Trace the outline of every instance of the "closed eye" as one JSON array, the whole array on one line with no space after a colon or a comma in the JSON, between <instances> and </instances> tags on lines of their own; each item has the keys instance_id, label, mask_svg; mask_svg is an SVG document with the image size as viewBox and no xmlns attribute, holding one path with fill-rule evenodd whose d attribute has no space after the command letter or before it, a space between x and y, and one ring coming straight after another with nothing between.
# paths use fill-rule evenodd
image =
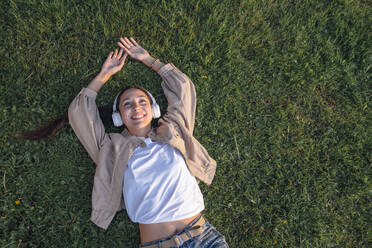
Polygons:
<instances>
[{"instance_id":1,"label":"closed eye","mask_svg":"<svg viewBox=\"0 0 372 248\"><path fill-rule=\"evenodd\" d=\"M139 101L139 105L140 104L144 106L147 105L148 101L144 98L145 99L140 99ZM125 102L121 105L126 108L130 108L132 106L131 102Z\"/></svg>"}]
</instances>

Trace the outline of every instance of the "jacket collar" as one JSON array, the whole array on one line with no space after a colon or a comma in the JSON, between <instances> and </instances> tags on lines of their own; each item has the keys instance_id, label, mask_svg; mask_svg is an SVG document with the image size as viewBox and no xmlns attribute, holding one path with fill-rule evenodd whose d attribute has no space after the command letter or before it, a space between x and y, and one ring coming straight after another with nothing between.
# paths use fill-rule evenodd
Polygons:
<instances>
[{"instance_id":1,"label":"jacket collar","mask_svg":"<svg viewBox=\"0 0 372 248\"><path fill-rule=\"evenodd\" d=\"M131 136L132 136L129 132L127 128L124 128L122 132L121 131L121 135L122 135L127 138Z\"/></svg>"}]
</instances>

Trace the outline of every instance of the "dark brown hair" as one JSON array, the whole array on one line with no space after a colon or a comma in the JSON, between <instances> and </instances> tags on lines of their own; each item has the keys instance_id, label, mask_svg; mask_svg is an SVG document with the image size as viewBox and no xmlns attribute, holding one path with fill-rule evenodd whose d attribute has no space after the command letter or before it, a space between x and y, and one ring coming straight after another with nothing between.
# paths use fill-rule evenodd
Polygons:
<instances>
[{"instance_id":1,"label":"dark brown hair","mask_svg":"<svg viewBox=\"0 0 372 248\"><path fill-rule=\"evenodd\" d=\"M57 131L66 125L69 125L68 115L67 113L64 115L59 117L54 120L49 122L40 128L35 130L29 131L19 136L21 139L36 140L45 139L49 137L53 137ZM102 121L104 125L113 125L112 117L113 109L113 105L107 105L105 106L98 107L99 114ZM135 86L129 86L121 90L118 95L118 99L116 109L119 110L119 100L121 96L126 90L133 89L138 89L143 91L147 95L152 105L152 100L145 89L139 86L133 85Z\"/></svg>"}]
</instances>

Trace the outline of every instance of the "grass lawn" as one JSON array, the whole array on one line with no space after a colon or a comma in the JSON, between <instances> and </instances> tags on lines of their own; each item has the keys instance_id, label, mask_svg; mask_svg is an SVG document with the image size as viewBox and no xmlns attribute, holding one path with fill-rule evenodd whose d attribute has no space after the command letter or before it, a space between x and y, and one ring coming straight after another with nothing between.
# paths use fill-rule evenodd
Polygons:
<instances>
[{"instance_id":1,"label":"grass lawn","mask_svg":"<svg viewBox=\"0 0 372 248\"><path fill-rule=\"evenodd\" d=\"M2 0L0 4L1 28L0 51L0 247L137 247L139 240L138 224L131 223L125 211L118 213L106 232L89 221L91 206L91 195L95 166L69 126L65 127L53 138L41 141L18 140L17 135L64 114L75 95L95 77L110 49L114 49L120 36L132 36L155 57L174 64L189 76L195 84L198 96L197 114L194 135L207 149L218 165L212 186L200 185L206 205L205 216L226 238L231 247L367 247L371 236L371 134L372 6L367 0L307 0L179 1L132 1ZM138 62L131 60L100 92L97 101L99 105L110 104L118 91L125 85L139 84L151 91L165 110L166 104L160 85L160 77Z\"/></svg>"}]
</instances>

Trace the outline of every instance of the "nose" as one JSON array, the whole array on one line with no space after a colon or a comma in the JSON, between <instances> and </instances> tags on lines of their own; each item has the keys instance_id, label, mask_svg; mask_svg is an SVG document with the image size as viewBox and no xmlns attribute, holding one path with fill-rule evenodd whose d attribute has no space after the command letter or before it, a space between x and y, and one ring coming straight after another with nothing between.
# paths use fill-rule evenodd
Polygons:
<instances>
[{"instance_id":1,"label":"nose","mask_svg":"<svg viewBox=\"0 0 372 248\"><path fill-rule=\"evenodd\" d=\"M134 111L135 110L139 110L140 109L140 105L138 103L134 103L133 106Z\"/></svg>"}]
</instances>

